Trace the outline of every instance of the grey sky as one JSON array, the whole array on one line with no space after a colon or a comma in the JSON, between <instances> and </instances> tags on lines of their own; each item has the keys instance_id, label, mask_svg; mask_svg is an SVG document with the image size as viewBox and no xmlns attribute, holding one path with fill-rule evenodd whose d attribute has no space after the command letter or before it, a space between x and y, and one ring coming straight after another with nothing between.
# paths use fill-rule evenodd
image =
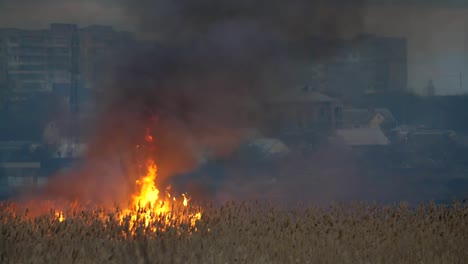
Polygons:
<instances>
[{"instance_id":1,"label":"grey sky","mask_svg":"<svg viewBox=\"0 0 468 264\"><path fill-rule=\"evenodd\" d=\"M408 38L409 44L409 87L415 91L422 91L429 79L433 79L438 91L442 93L459 93L468 91L468 60L467 51L468 43L467 39L468 7L455 8L451 7L425 7L421 5L410 6L400 5L398 7L380 6L367 7L364 13L365 30L369 33L392 36L403 36ZM108 24L124 30L135 30L138 17L133 17L127 11L123 0L0 0L0 27L37 28L46 28L50 22L66 22L77 23L81 25L98 24ZM460 71L466 84L460 90L459 83L459 75ZM378 2L386 2L382 0Z\"/></svg>"},{"instance_id":2,"label":"grey sky","mask_svg":"<svg viewBox=\"0 0 468 264\"><path fill-rule=\"evenodd\" d=\"M366 13L365 28L370 32L374 32L378 34L393 36L404 36L408 38L409 60L409 87L415 91L422 91L431 77L436 85L437 92L449 94L468 92L468 51L468 33L467 29L468 21L468 8L446 8L406 7L395 7L369 8ZM459 83L459 73L462 73L463 81L461 90Z\"/></svg>"}]
</instances>

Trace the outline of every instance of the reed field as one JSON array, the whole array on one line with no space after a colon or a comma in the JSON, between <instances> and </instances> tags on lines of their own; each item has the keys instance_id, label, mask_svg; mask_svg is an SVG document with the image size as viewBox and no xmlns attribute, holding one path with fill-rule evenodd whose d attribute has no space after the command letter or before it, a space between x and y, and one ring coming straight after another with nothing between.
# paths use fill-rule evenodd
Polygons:
<instances>
[{"instance_id":1,"label":"reed field","mask_svg":"<svg viewBox=\"0 0 468 264\"><path fill-rule=\"evenodd\" d=\"M2 202L0 216L0 263L290 263L468 263L468 206L462 203L455 203L450 206L426 204L413 209L407 205L382 206L364 203L332 205L328 207L298 206L291 210L277 205L252 201L241 203L230 203L220 206L189 207L167 215L152 216L152 221L148 223L144 218L118 218L119 210L91 209L75 209L66 211L62 217L52 210L44 215L33 217L27 212L16 208L14 204ZM194 221L188 219L192 211L200 210L202 208L201 218Z\"/></svg>"}]
</instances>

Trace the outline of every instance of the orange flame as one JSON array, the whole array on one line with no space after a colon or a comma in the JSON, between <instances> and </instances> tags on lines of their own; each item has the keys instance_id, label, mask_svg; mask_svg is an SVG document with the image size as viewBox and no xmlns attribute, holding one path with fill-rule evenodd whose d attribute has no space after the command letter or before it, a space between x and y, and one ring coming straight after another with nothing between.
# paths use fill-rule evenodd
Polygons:
<instances>
[{"instance_id":1,"label":"orange flame","mask_svg":"<svg viewBox=\"0 0 468 264\"><path fill-rule=\"evenodd\" d=\"M160 197L160 192L155 183L157 179L157 174L158 168L154 160L148 159L146 162L146 175L136 181L136 185L140 188L137 194L133 195L131 203L132 208L125 209L121 218L122 221L125 216L130 216L132 221L136 221L139 213L144 219L146 227L158 216L164 215L166 216L173 212L174 207L178 200L168 192L171 188L169 185L166 189L166 196ZM192 227L195 226L195 221L201 219L201 211L187 216ZM145 141L152 144L153 143L153 138L150 133L149 129L146 129ZM182 194L182 203L183 207L188 207L189 200L187 199L186 194ZM171 219L167 218L166 220L166 224L170 223ZM186 217L180 216L180 217L184 218Z\"/></svg>"},{"instance_id":2,"label":"orange flame","mask_svg":"<svg viewBox=\"0 0 468 264\"><path fill-rule=\"evenodd\" d=\"M201 219L201 212L189 213L185 209L185 213L181 211L175 211L176 208L188 208L189 200L186 194L182 194L182 199L178 199L169 193L171 186L166 187L166 196L160 197L160 192L156 185L158 167L154 159L148 158L144 166L146 169L146 174L140 178L135 182L138 189L137 193L133 195L128 208L124 209L120 215L120 223L123 224L129 217L130 231L134 232L135 223L140 220L144 220L144 224L147 228L151 224L159 221L162 215L166 225L170 225L172 220L179 220L188 223L191 227L195 227L196 221ZM153 145L154 143L149 129L146 129L145 141L151 145L149 149L154 149ZM54 218L61 222L66 219L63 211L57 211ZM142 146L136 146L138 150Z\"/></svg>"},{"instance_id":3,"label":"orange flame","mask_svg":"<svg viewBox=\"0 0 468 264\"><path fill-rule=\"evenodd\" d=\"M60 211L59 212L55 212L55 217L59 222L63 222L65 220L64 213Z\"/></svg>"}]
</instances>

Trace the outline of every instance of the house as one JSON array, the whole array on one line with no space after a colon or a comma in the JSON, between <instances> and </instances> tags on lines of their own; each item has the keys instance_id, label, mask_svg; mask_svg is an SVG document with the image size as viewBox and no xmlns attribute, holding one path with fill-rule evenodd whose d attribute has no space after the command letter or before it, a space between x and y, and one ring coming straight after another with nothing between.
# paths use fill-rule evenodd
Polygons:
<instances>
[{"instance_id":1,"label":"house","mask_svg":"<svg viewBox=\"0 0 468 264\"><path fill-rule=\"evenodd\" d=\"M393 128L397 126L397 122L390 110L385 108L367 109L347 108L343 110L343 116L342 121L339 125L340 128L363 128L367 127L378 128L382 128L383 130L387 130Z\"/></svg>"},{"instance_id":2,"label":"house","mask_svg":"<svg viewBox=\"0 0 468 264\"><path fill-rule=\"evenodd\" d=\"M369 122L369 126L372 127L379 127L385 130L393 128L397 126L398 124L395 118L389 109L385 108L377 108L372 110L371 109L372 114L372 118Z\"/></svg>"},{"instance_id":3,"label":"house","mask_svg":"<svg viewBox=\"0 0 468 264\"><path fill-rule=\"evenodd\" d=\"M335 135L335 136L341 140L347 145L351 147L369 147L382 146L386 146L390 145L390 141L379 127L364 127L360 128L337 129Z\"/></svg>"},{"instance_id":4,"label":"house","mask_svg":"<svg viewBox=\"0 0 468 264\"><path fill-rule=\"evenodd\" d=\"M290 150L281 140L274 138L269 138L259 137L250 140L241 145L235 155L237 159L250 162L268 161L272 161L280 159L287 156L290 152Z\"/></svg>"},{"instance_id":5,"label":"house","mask_svg":"<svg viewBox=\"0 0 468 264\"><path fill-rule=\"evenodd\" d=\"M303 86L289 89L270 97L266 101L266 121L274 136L282 137L287 136L305 136L313 134L330 134L336 127L339 122L341 122L342 108L341 103L337 100L321 93L308 86Z\"/></svg>"},{"instance_id":6,"label":"house","mask_svg":"<svg viewBox=\"0 0 468 264\"><path fill-rule=\"evenodd\" d=\"M372 113L368 109L348 108L344 108L343 111L342 117L342 121L339 125L339 128L347 129L348 128L355 128L368 127L369 123L372 118Z\"/></svg>"}]
</instances>

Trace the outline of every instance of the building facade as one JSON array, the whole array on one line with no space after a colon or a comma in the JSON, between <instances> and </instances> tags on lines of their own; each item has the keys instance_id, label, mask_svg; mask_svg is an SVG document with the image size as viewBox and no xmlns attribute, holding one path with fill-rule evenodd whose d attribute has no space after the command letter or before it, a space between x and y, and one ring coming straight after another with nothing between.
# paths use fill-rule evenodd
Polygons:
<instances>
[{"instance_id":1,"label":"building facade","mask_svg":"<svg viewBox=\"0 0 468 264\"><path fill-rule=\"evenodd\" d=\"M94 89L97 82L103 72L102 70L109 62L122 57L122 52L128 47L136 43L133 35L128 32L116 31L110 26L93 25L80 29L80 33L81 69L83 85L85 88Z\"/></svg>"},{"instance_id":2,"label":"building facade","mask_svg":"<svg viewBox=\"0 0 468 264\"><path fill-rule=\"evenodd\" d=\"M405 38L382 37L373 35L359 35L352 39L337 39L325 41L318 39L313 40L311 44L311 49L321 50L326 49L330 51L329 53L316 63L316 67L321 69L318 79L312 78L311 82L317 82L322 83L320 89L340 97L352 99L370 93L376 93L396 91L402 91L407 89L407 43Z\"/></svg>"},{"instance_id":3,"label":"building facade","mask_svg":"<svg viewBox=\"0 0 468 264\"><path fill-rule=\"evenodd\" d=\"M273 136L289 140L313 140L319 137L328 135L336 129L337 125L341 123L342 115L342 106L340 101L320 93L307 86L292 89L288 89L281 93L276 94L267 99L265 103L267 115L265 119L268 127Z\"/></svg>"},{"instance_id":4,"label":"building facade","mask_svg":"<svg viewBox=\"0 0 468 264\"><path fill-rule=\"evenodd\" d=\"M8 88L16 92L43 91L51 90L48 86L47 65L47 31L43 30L31 31L27 30L7 29L2 29L0 32L0 41L2 44L2 63L4 70L4 79Z\"/></svg>"},{"instance_id":5,"label":"building facade","mask_svg":"<svg viewBox=\"0 0 468 264\"><path fill-rule=\"evenodd\" d=\"M51 24L49 29L41 30L0 29L0 87L7 87L15 93L20 94L39 92L68 91L73 82L73 78L78 78L80 87L87 88L92 88L96 79L95 75L98 63L103 61L105 57L125 45L125 42L133 41L133 37L130 33L115 31L112 27L104 26L92 26L80 29L74 24Z\"/></svg>"}]
</instances>

